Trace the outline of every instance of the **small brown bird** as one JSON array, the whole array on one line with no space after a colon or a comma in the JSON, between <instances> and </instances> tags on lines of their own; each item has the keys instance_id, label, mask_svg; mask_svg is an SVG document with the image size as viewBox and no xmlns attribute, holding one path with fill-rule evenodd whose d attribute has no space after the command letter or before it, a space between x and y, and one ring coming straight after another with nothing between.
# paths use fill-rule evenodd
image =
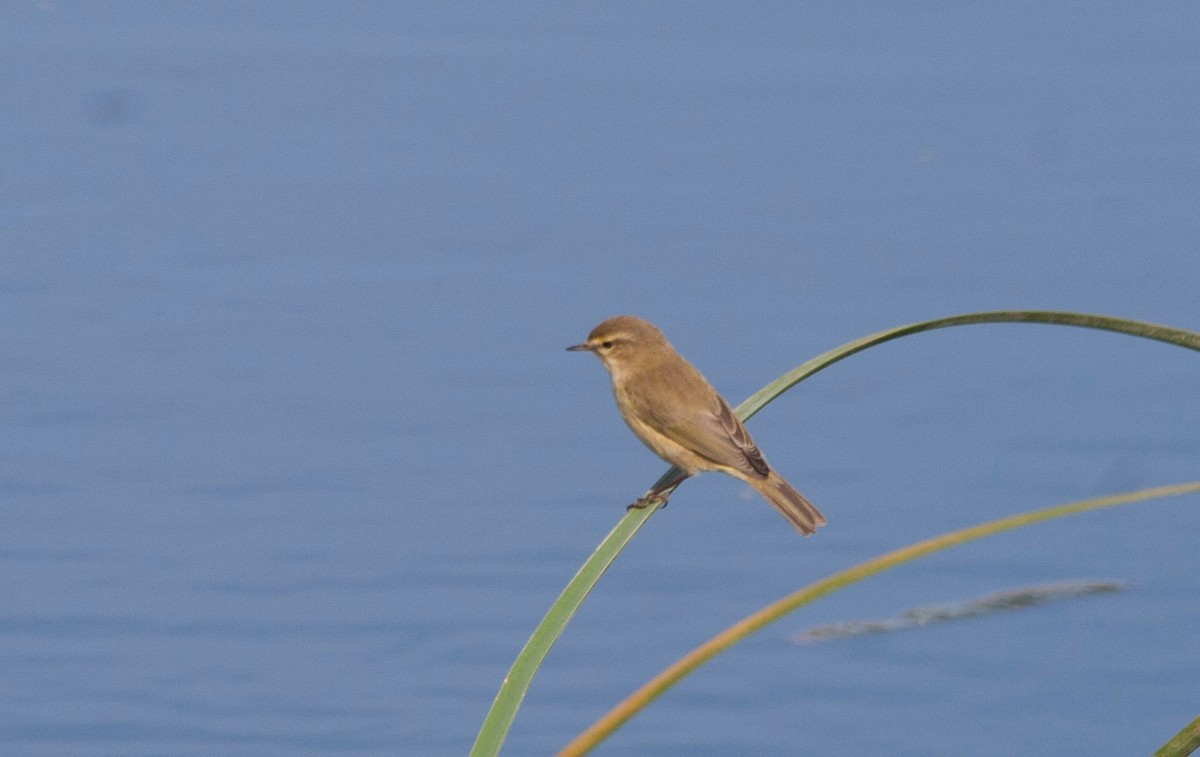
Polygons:
<instances>
[{"instance_id":1,"label":"small brown bird","mask_svg":"<svg viewBox=\"0 0 1200 757\"><path fill-rule=\"evenodd\" d=\"M826 522L819 511L770 467L728 404L692 365L676 352L659 329L641 318L622 314L604 321L591 330L586 342L566 348L571 351L589 351L596 355L610 374L614 396L623 419L638 438L657 455L690 476L702 471L719 471L739 479L753 488L785 517L800 534L809 535ZM666 502L660 490L653 491L629 507L644 507L655 502ZM666 490L679 483L682 477L660 488Z\"/></svg>"}]
</instances>

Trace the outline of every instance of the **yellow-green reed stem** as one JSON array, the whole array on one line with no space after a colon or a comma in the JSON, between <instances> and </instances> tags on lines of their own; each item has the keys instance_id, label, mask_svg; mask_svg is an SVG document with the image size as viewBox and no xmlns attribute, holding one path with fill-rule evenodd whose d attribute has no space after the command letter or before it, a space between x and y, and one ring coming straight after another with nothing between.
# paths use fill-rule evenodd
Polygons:
<instances>
[{"instance_id":1,"label":"yellow-green reed stem","mask_svg":"<svg viewBox=\"0 0 1200 757\"><path fill-rule=\"evenodd\" d=\"M1185 757L1200 748L1200 717L1197 717L1154 753L1152 757Z\"/></svg>"},{"instance_id":2,"label":"yellow-green reed stem","mask_svg":"<svg viewBox=\"0 0 1200 757\"><path fill-rule=\"evenodd\" d=\"M952 532L905 547L866 561L813 583L773 603L736 623L710 639L661 672L613 708L560 751L558 757L573 757L587 753L622 724L695 669L766 625L810 602L876 574L929 554L970 541L1043 521L1145 500L1200 492L1200 480L1085 500L1011 516Z\"/></svg>"}]
</instances>

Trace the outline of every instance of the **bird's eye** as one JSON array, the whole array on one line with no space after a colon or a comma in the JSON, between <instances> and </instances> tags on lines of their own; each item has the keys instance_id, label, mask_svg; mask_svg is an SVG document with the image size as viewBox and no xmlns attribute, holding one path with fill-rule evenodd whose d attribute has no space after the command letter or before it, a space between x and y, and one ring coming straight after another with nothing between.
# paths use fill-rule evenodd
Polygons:
<instances>
[{"instance_id":1,"label":"bird's eye","mask_svg":"<svg viewBox=\"0 0 1200 757\"><path fill-rule=\"evenodd\" d=\"M611 341L605 341L600 345L604 349L609 349L613 346L613 342Z\"/></svg>"}]
</instances>

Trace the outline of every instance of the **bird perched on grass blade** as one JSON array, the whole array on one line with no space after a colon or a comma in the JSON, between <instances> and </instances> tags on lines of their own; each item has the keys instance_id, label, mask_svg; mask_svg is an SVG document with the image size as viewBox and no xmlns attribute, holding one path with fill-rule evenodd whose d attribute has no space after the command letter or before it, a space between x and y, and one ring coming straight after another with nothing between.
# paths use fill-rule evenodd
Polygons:
<instances>
[{"instance_id":1,"label":"bird perched on grass blade","mask_svg":"<svg viewBox=\"0 0 1200 757\"><path fill-rule=\"evenodd\" d=\"M615 401L624 420L637 437L657 455L690 476L702 471L720 471L747 483L772 505L803 535L811 534L826 521L818 510L771 468L728 404L692 365L677 353L657 327L639 317L624 315L607 319L592 330L585 342L566 348L572 351L589 351L596 355L610 374ZM642 507L666 500L661 492L679 483L680 478L638 500L630 507Z\"/></svg>"}]
</instances>

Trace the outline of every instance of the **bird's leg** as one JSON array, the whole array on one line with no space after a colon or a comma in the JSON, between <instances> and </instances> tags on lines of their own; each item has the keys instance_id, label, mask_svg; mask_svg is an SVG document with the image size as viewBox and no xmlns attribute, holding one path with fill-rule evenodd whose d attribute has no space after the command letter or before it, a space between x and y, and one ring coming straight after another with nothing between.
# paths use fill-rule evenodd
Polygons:
<instances>
[{"instance_id":1,"label":"bird's leg","mask_svg":"<svg viewBox=\"0 0 1200 757\"><path fill-rule=\"evenodd\" d=\"M691 474L681 471L676 475L663 484L652 489L633 503L627 506L627 510L638 509L643 509L652 505L658 505L660 509L666 507L668 503L668 498L665 492L677 486Z\"/></svg>"},{"instance_id":2,"label":"bird's leg","mask_svg":"<svg viewBox=\"0 0 1200 757\"><path fill-rule=\"evenodd\" d=\"M652 505L659 505L664 508L668 502L667 497L659 493L651 492L641 497L627 506L626 510L639 509L643 509Z\"/></svg>"}]
</instances>

